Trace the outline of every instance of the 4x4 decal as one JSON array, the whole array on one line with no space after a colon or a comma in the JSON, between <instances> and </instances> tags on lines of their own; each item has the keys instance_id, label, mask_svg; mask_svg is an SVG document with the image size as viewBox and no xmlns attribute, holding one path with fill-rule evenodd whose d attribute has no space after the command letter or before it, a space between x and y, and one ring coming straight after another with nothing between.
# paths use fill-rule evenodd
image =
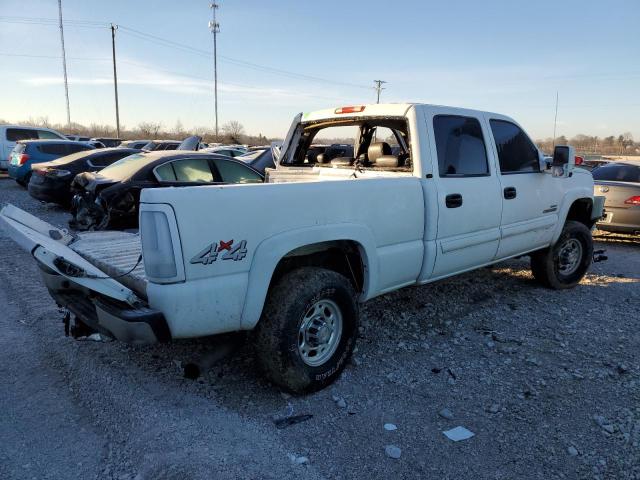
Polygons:
<instances>
[{"instance_id":1,"label":"4x4 decal","mask_svg":"<svg viewBox=\"0 0 640 480\"><path fill-rule=\"evenodd\" d=\"M210 244L194 256L190 261L191 264L199 264L208 265L218 260L229 260L238 261L243 259L247 256L246 240L242 240L238 244L234 245L234 239L227 241L222 241Z\"/></svg>"}]
</instances>

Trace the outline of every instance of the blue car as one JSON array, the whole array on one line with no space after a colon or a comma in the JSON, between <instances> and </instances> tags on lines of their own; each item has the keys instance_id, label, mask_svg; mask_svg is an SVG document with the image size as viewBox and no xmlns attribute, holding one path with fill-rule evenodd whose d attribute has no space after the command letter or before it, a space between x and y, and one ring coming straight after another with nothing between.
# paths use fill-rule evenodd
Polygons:
<instances>
[{"instance_id":1,"label":"blue car","mask_svg":"<svg viewBox=\"0 0 640 480\"><path fill-rule=\"evenodd\" d=\"M11 153L8 168L8 173L10 177L15 179L20 185L25 186L28 184L32 173L31 166L33 164L51 161L64 156L86 150L94 149L94 147L85 143L66 140L23 140L17 142Z\"/></svg>"}]
</instances>

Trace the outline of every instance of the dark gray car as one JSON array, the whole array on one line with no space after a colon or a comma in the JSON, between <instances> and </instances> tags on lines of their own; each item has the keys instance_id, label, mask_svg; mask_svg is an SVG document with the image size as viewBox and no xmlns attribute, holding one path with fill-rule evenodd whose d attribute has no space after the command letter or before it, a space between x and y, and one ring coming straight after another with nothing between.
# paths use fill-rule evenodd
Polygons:
<instances>
[{"instance_id":1,"label":"dark gray car","mask_svg":"<svg viewBox=\"0 0 640 480\"><path fill-rule=\"evenodd\" d=\"M636 234L640 234L640 160L626 160L624 161L607 163L594 169L592 173L594 180L594 195L606 196L604 220L597 223L597 228L604 231Z\"/></svg>"}]
</instances>

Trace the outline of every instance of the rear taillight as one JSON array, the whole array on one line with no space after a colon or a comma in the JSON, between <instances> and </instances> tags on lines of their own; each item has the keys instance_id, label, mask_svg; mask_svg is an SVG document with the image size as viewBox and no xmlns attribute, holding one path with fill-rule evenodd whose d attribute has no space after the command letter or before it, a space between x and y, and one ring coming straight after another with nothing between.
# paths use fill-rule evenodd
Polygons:
<instances>
[{"instance_id":1,"label":"rear taillight","mask_svg":"<svg viewBox=\"0 0 640 480\"><path fill-rule=\"evenodd\" d=\"M22 153L24 154L21 154L18 160L18 164L21 165L25 164L29 159L29 156L30 155Z\"/></svg>"},{"instance_id":2,"label":"rear taillight","mask_svg":"<svg viewBox=\"0 0 640 480\"><path fill-rule=\"evenodd\" d=\"M146 273L150 280L155 279L159 281L166 280L176 277L177 273L173 244L167 216L163 212L157 211L142 211L140 215L140 231L144 263Z\"/></svg>"},{"instance_id":3,"label":"rear taillight","mask_svg":"<svg viewBox=\"0 0 640 480\"><path fill-rule=\"evenodd\" d=\"M624 201L625 204L632 205L640 205L640 196L633 196Z\"/></svg>"},{"instance_id":4,"label":"rear taillight","mask_svg":"<svg viewBox=\"0 0 640 480\"><path fill-rule=\"evenodd\" d=\"M584 162L584 158L580 156L575 156L575 165L582 165Z\"/></svg>"}]
</instances>

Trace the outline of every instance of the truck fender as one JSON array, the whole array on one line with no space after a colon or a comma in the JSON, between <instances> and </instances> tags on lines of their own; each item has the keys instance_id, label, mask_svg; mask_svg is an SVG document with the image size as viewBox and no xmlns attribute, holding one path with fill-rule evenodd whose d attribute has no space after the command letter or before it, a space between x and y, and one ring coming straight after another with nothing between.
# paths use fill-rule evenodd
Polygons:
<instances>
[{"instance_id":1,"label":"truck fender","mask_svg":"<svg viewBox=\"0 0 640 480\"><path fill-rule=\"evenodd\" d=\"M249 273L247 292L241 318L241 329L246 330L252 329L257 323L260 318L272 277L279 262L289 253L298 248L323 242L343 240L356 242L360 246L362 259L365 268L363 291L361 295L362 299L369 298L376 289L378 270L378 262L376 254L376 245L372 232L365 226L357 224L341 223L308 227L287 231L268 238L261 242L256 248Z\"/></svg>"},{"instance_id":2,"label":"truck fender","mask_svg":"<svg viewBox=\"0 0 640 480\"><path fill-rule=\"evenodd\" d=\"M554 234L552 238L551 245L555 244L560 236L565 224L570 209L574 202L581 199L593 199L593 187L589 188L581 186L566 191L561 203L558 214L558 222L555 228Z\"/></svg>"}]
</instances>

